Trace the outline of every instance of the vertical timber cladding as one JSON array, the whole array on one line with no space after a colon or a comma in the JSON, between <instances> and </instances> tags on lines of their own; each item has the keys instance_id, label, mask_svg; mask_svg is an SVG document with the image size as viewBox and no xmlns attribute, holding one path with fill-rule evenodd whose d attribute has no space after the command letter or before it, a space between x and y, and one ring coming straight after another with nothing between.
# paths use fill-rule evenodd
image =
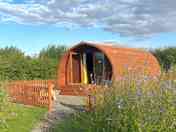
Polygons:
<instances>
[{"instance_id":1,"label":"vertical timber cladding","mask_svg":"<svg viewBox=\"0 0 176 132\"><path fill-rule=\"evenodd\" d=\"M160 67L158 62L156 58L150 53L149 52L138 49L130 48L115 46L111 44L100 43L88 42L80 42L79 44L73 47L69 50L66 53L62 58L60 62L60 66L58 68L58 74L57 81L58 87L61 92L61 94L66 95L75 95L72 91L77 91L78 95L82 95L84 88L82 87L88 87L93 84L91 82L96 82L97 77L96 77L95 73L91 77L96 78L92 81L88 81L88 84L84 84L79 80L82 80L83 76L81 63L79 59L80 59L79 52L82 53L88 52L87 51L88 48L91 51L94 49L96 50L92 52L86 53L90 55L89 53L94 54L96 54L96 51L97 51L105 55L107 62L108 60L107 66L103 69L110 69L107 67L111 67L111 72L109 73L110 77L107 76L108 79L102 78L104 84L109 83L110 80L113 81L117 80L124 75L121 73L126 70L136 71L140 73L142 73L145 69L150 77L159 76L160 74ZM92 70L91 69L93 68L87 68L88 72L86 73L90 74ZM103 75L107 75L107 71L105 70L105 72ZM83 89L82 93L78 89ZM70 54L75 54L73 55L70 58ZM101 59L100 61L97 63L101 63ZM88 78L91 78L89 74ZM74 83L69 83L69 82L73 82ZM103 83L98 83L101 84Z\"/></svg>"},{"instance_id":2,"label":"vertical timber cladding","mask_svg":"<svg viewBox=\"0 0 176 132\"><path fill-rule=\"evenodd\" d=\"M55 81L53 80L32 80L30 81L23 80L19 81L13 81L8 83L7 87L7 91L9 95L12 102L19 103L27 105L41 106L44 107L50 107L52 102L51 101L51 97L49 97L49 93L51 93L52 92L48 90L51 90L52 90L55 84ZM52 86L52 88L51 88L50 86ZM50 89L48 88L50 87Z\"/></svg>"}]
</instances>

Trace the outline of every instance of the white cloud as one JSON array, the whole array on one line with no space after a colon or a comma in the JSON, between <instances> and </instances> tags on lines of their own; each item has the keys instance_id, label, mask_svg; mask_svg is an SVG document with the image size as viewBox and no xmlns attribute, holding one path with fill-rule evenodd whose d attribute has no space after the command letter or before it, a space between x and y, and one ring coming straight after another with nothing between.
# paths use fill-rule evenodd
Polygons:
<instances>
[{"instance_id":1,"label":"white cloud","mask_svg":"<svg viewBox=\"0 0 176 132\"><path fill-rule=\"evenodd\" d=\"M0 2L13 2L13 0L0 0Z\"/></svg>"},{"instance_id":2,"label":"white cloud","mask_svg":"<svg viewBox=\"0 0 176 132\"><path fill-rule=\"evenodd\" d=\"M0 0L0 10L1 20L10 21L14 21L18 23L33 24L41 24L64 25L68 25L65 23L69 23L69 25L75 25L87 27L98 27L97 25L107 31L117 33L124 36L151 36L154 34L165 32L176 32L176 12L175 8L176 2L175 0L117 0L32 0L19 4L12 2L12 0ZM72 28L74 26L67 26Z\"/></svg>"}]
</instances>

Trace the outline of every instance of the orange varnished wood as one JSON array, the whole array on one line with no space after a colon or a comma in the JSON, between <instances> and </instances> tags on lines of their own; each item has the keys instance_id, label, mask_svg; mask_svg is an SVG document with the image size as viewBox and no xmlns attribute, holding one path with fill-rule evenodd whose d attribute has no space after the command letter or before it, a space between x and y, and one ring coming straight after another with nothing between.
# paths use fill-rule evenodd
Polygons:
<instances>
[{"instance_id":1,"label":"orange varnished wood","mask_svg":"<svg viewBox=\"0 0 176 132\"><path fill-rule=\"evenodd\" d=\"M69 54L74 51L80 49L80 47L89 47L94 48L104 53L110 62L112 67L112 81L114 81L119 80L127 71L129 74L133 73L140 74L144 74L144 71L147 76L154 77L156 77L160 75L160 67L158 62L156 58L150 53L146 51L138 49L132 48L121 47L109 45L105 45L104 43L81 42L79 44L73 47L66 52L62 58L59 65L58 70L57 84L59 89L63 95L83 95L87 94L84 91L86 90L81 90L79 89L83 89L81 85L73 85L69 83L71 78L70 73L71 72Z\"/></svg>"},{"instance_id":2,"label":"orange varnished wood","mask_svg":"<svg viewBox=\"0 0 176 132\"><path fill-rule=\"evenodd\" d=\"M52 91L55 84L55 81L53 80L33 80L25 81L27 80L23 80L21 81L13 81L8 83L7 86L7 91L9 95L11 101L16 103L20 103L22 104L35 106L48 107L49 110L51 110L52 104L51 97L52 99L51 91Z\"/></svg>"},{"instance_id":3,"label":"orange varnished wood","mask_svg":"<svg viewBox=\"0 0 176 132\"><path fill-rule=\"evenodd\" d=\"M70 67L70 63L69 54L74 51L80 49L80 47L89 47L94 48L100 51L105 54L105 55L108 59L109 60L112 67L112 81L114 81L118 80L125 75L123 74L127 72L129 73L142 74L146 73L145 74L148 76L152 77L156 77L160 75L160 67L158 62L156 58L150 53L146 51L138 49L132 48L121 47L109 45L105 45L104 43L98 43L100 44L88 42L80 42L79 44L73 47L66 52L61 59L58 69L57 85L59 89L63 95L82 95L86 94L83 92L86 90L80 90L81 86L80 85L82 84L76 86L69 83L71 78L70 74L71 70L69 67Z\"/></svg>"}]
</instances>

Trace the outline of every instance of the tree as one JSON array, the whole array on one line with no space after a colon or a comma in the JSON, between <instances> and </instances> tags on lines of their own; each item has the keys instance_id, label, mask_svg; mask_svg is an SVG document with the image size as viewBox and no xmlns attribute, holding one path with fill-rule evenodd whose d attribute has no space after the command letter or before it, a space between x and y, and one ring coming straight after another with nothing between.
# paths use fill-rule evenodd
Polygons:
<instances>
[{"instance_id":1,"label":"tree","mask_svg":"<svg viewBox=\"0 0 176 132\"><path fill-rule=\"evenodd\" d=\"M61 57L65 52L67 48L65 46L61 46L51 45L46 48L42 49L42 50L39 54L39 58L43 58L41 59L45 58L49 58L52 59L59 60Z\"/></svg>"},{"instance_id":2,"label":"tree","mask_svg":"<svg viewBox=\"0 0 176 132\"><path fill-rule=\"evenodd\" d=\"M158 49L151 51L153 54L158 60L161 66L167 71L172 68L175 64L176 66L176 47L167 47L169 48L159 49Z\"/></svg>"}]
</instances>

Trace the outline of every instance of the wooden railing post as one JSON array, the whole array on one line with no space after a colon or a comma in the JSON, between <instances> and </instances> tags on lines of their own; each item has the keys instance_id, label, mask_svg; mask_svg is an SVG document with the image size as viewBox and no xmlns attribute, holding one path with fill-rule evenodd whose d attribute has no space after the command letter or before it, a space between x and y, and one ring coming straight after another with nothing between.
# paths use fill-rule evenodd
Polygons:
<instances>
[{"instance_id":1,"label":"wooden railing post","mask_svg":"<svg viewBox=\"0 0 176 132\"><path fill-rule=\"evenodd\" d=\"M55 84L49 83L48 84L48 111L51 112L53 103L52 97L53 95L52 96L54 85Z\"/></svg>"},{"instance_id":2,"label":"wooden railing post","mask_svg":"<svg viewBox=\"0 0 176 132\"><path fill-rule=\"evenodd\" d=\"M87 110L90 111L96 106L96 98L95 94L96 92L95 88L90 88L92 87L88 88L87 94L88 92L87 97Z\"/></svg>"},{"instance_id":3,"label":"wooden railing post","mask_svg":"<svg viewBox=\"0 0 176 132\"><path fill-rule=\"evenodd\" d=\"M88 98L88 102L87 106L88 104L87 109L89 111L91 111L92 107L91 95L89 93Z\"/></svg>"}]
</instances>

